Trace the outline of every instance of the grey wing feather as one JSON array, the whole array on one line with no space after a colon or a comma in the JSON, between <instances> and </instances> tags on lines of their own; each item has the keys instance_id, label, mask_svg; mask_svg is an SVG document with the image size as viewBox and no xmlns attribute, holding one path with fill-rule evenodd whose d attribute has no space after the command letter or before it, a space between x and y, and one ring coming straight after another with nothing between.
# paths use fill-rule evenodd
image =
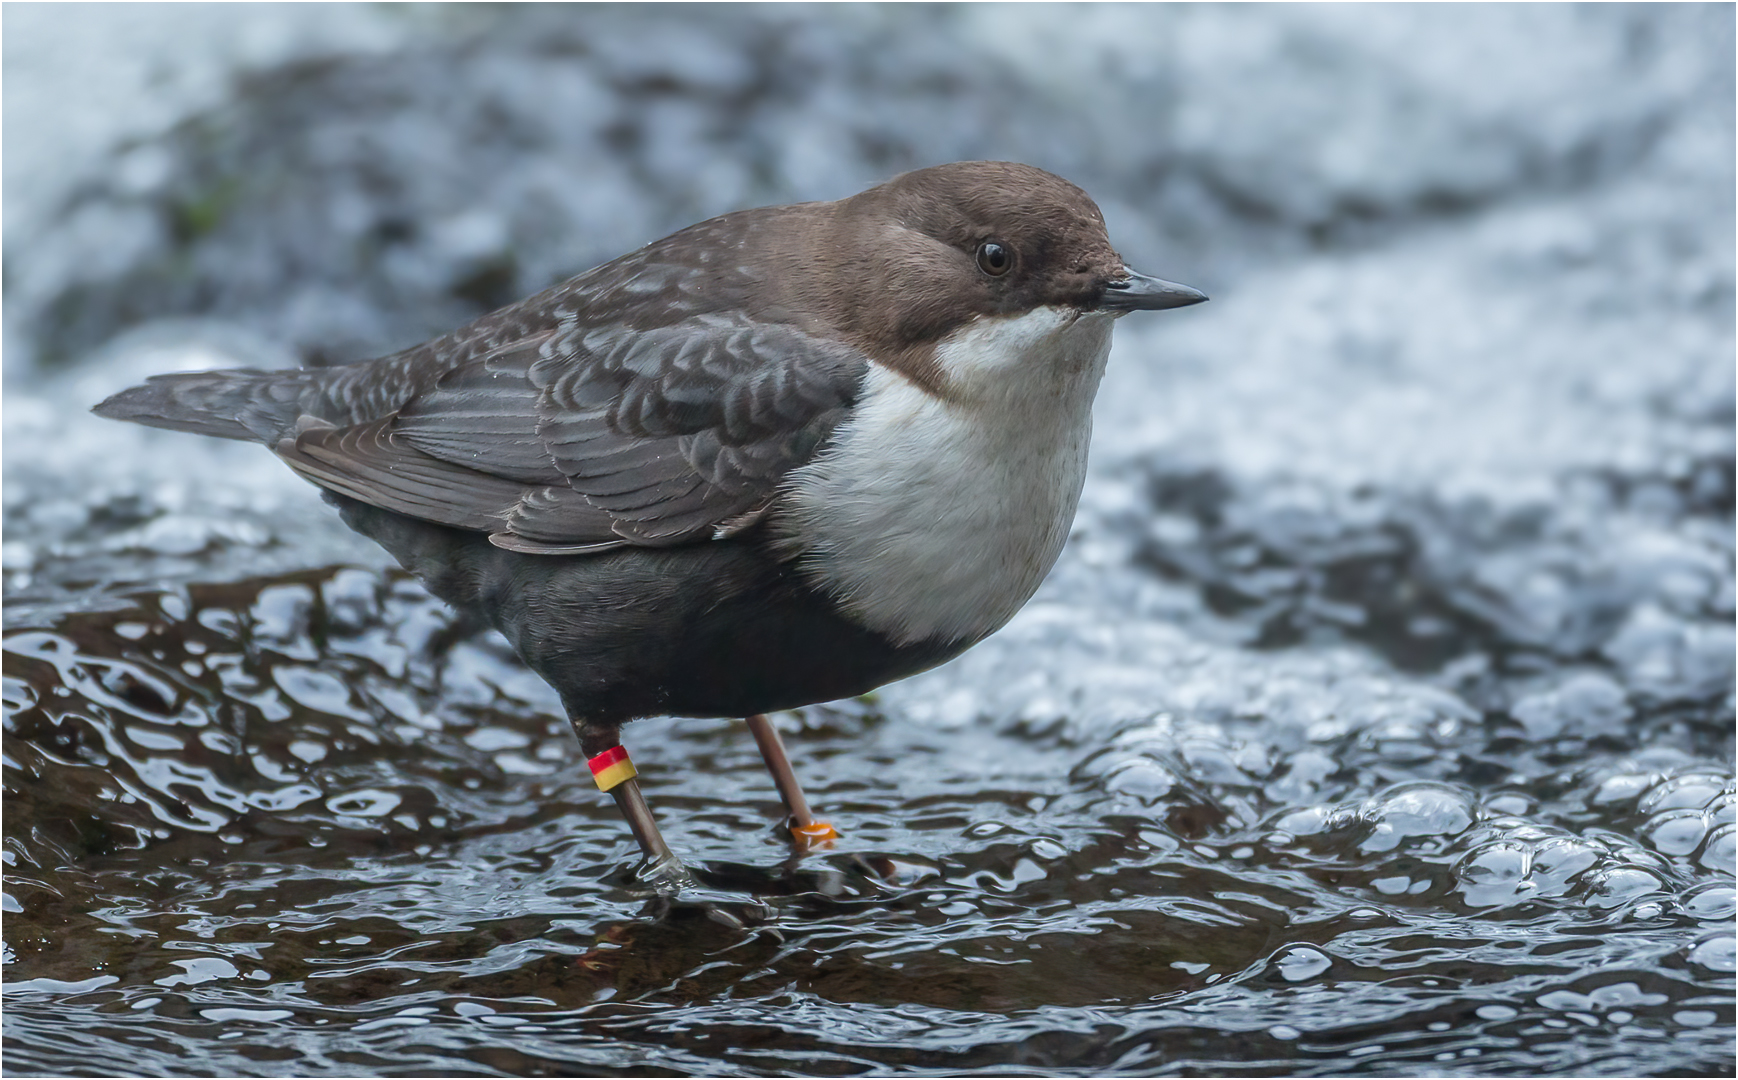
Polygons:
<instances>
[{"instance_id":1,"label":"grey wing feather","mask_svg":"<svg viewBox=\"0 0 1738 1080\"><path fill-rule=\"evenodd\" d=\"M854 401L868 361L853 348L780 324L758 323L736 314L701 314L665 327L585 326L572 313L555 312L556 327L499 345L455 367L380 424L345 430L341 438L313 431L280 445L280 454L311 479L364 501L428 520L490 532L497 545L517 550L563 553L611 541L658 547L723 534L763 509L785 474L814 455Z\"/></svg>"},{"instance_id":2,"label":"grey wing feather","mask_svg":"<svg viewBox=\"0 0 1738 1080\"><path fill-rule=\"evenodd\" d=\"M313 426L280 441L274 449L295 471L321 486L366 503L423 520L474 531L515 534L537 543L571 545L576 543L616 545L611 518L567 487L532 486L458 466L421 452L396 438L390 418L348 428Z\"/></svg>"},{"instance_id":3,"label":"grey wing feather","mask_svg":"<svg viewBox=\"0 0 1738 1080\"><path fill-rule=\"evenodd\" d=\"M736 256L767 225L769 211L743 211L702 223L412 349L361 365L287 372L219 372L160 377L97 406L102 415L230 438L263 440L307 479L358 500L427 521L487 532L496 544L515 550L567 553L626 543L660 545L739 532L764 516L782 478L819 451L856 398L869 361L853 348L777 322L756 322L740 314L766 283Z\"/></svg>"},{"instance_id":4,"label":"grey wing feather","mask_svg":"<svg viewBox=\"0 0 1738 1080\"><path fill-rule=\"evenodd\" d=\"M618 518L617 533L636 542L662 545L713 533L715 526L763 505L785 473L812 456L854 401L868 361L851 346L816 338L788 325L759 323L736 315L712 314L669 327L636 333L596 329L568 335L571 349L583 349L590 362L578 363L557 351L540 359L527 374L544 387L539 432L569 484ZM633 453L642 446L668 447L664 453Z\"/></svg>"},{"instance_id":5,"label":"grey wing feather","mask_svg":"<svg viewBox=\"0 0 1738 1080\"><path fill-rule=\"evenodd\" d=\"M523 376L523 369L534 361L550 334L542 333L490 351L475 361L453 370L433 388L398 409L395 431L406 443L443 460L525 483L558 484L566 483L536 431L534 422L539 393Z\"/></svg>"}]
</instances>

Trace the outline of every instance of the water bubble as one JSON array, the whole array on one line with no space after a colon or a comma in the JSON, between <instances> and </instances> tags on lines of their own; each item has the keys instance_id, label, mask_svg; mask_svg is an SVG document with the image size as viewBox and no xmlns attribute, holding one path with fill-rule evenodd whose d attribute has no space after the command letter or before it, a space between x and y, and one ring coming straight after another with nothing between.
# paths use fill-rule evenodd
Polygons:
<instances>
[{"instance_id":1,"label":"water bubble","mask_svg":"<svg viewBox=\"0 0 1738 1080\"><path fill-rule=\"evenodd\" d=\"M384 817L392 812L402 801L400 796L392 792L373 789L360 789L335 796L327 800L326 807L333 813L366 818Z\"/></svg>"},{"instance_id":2,"label":"water bubble","mask_svg":"<svg viewBox=\"0 0 1738 1080\"><path fill-rule=\"evenodd\" d=\"M1477 885L1512 885L1523 880L1528 874L1532 858L1532 848L1527 844L1511 841L1498 841L1484 846L1468 855L1456 869L1462 879Z\"/></svg>"},{"instance_id":3,"label":"water bubble","mask_svg":"<svg viewBox=\"0 0 1738 1080\"><path fill-rule=\"evenodd\" d=\"M1680 618L1649 601L1634 607L1623 625L1603 649L1604 654L1617 664L1631 689L1660 701L1694 700L1716 694L1732 685L1734 656L1733 625Z\"/></svg>"},{"instance_id":4,"label":"water bubble","mask_svg":"<svg viewBox=\"0 0 1738 1080\"><path fill-rule=\"evenodd\" d=\"M1590 903L1599 908L1614 907L1664 889L1664 881L1651 870L1629 865L1620 865L1590 874L1589 881L1591 889Z\"/></svg>"},{"instance_id":5,"label":"water bubble","mask_svg":"<svg viewBox=\"0 0 1738 1080\"><path fill-rule=\"evenodd\" d=\"M1716 826L1738 823L1738 796L1728 792L1718 796L1703 809L1710 826Z\"/></svg>"},{"instance_id":6,"label":"water bubble","mask_svg":"<svg viewBox=\"0 0 1738 1080\"><path fill-rule=\"evenodd\" d=\"M185 748L185 743L183 739L172 734L141 725L129 725L122 728L130 741L143 749L168 752L182 752Z\"/></svg>"},{"instance_id":7,"label":"water bubble","mask_svg":"<svg viewBox=\"0 0 1738 1080\"><path fill-rule=\"evenodd\" d=\"M1316 835L1327 831L1332 827L1333 813L1330 807L1314 806L1287 813L1273 822L1273 826L1276 830L1296 836L1307 836Z\"/></svg>"},{"instance_id":8,"label":"water bubble","mask_svg":"<svg viewBox=\"0 0 1738 1080\"><path fill-rule=\"evenodd\" d=\"M366 721L372 719L352 705L350 690L342 680L330 672L291 665L283 665L273 671L274 682L290 698L306 708L331 715Z\"/></svg>"},{"instance_id":9,"label":"water bubble","mask_svg":"<svg viewBox=\"0 0 1738 1080\"><path fill-rule=\"evenodd\" d=\"M355 568L347 568L337 572L321 586L321 595L329 623L336 629L349 633L357 633L380 616L380 602L378 593L379 579L375 574Z\"/></svg>"},{"instance_id":10,"label":"water bubble","mask_svg":"<svg viewBox=\"0 0 1738 1080\"><path fill-rule=\"evenodd\" d=\"M1738 869L1738 837L1734 834L1738 831L1733 824L1725 824L1711 832L1698 862L1706 869L1731 875Z\"/></svg>"},{"instance_id":11,"label":"water bubble","mask_svg":"<svg viewBox=\"0 0 1738 1080\"><path fill-rule=\"evenodd\" d=\"M1374 826L1373 831L1360 845L1361 850L1370 853L1392 851L1411 838L1451 837L1465 831L1473 823L1472 803L1467 794L1457 789L1432 782L1413 782L1396 786L1370 800L1361 812L1364 820Z\"/></svg>"},{"instance_id":12,"label":"water bubble","mask_svg":"<svg viewBox=\"0 0 1738 1080\"><path fill-rule=\"evenodd\" d=\"M183 969L183 974L166 976L153 981L158 985L168 987L183 985L196 985L220 979L239 977L240 971L229 961L219 957L203 957L191 959L170 961L172 965Z\"/></svg>"},{"instance_id":13,"label":"water bubble","mask_svg":"<svg viewBox=\"0 0 1738 1080\"><path fill-rule=\"evenodd\" d=\"M1730 920L1738 908L1738 892L1733 886L1724 884L1710 884L1695 888L1686 894L1683 900L1684 909L1695 918L1706 920Z\"/></svg>"},{"instance_id":14,"label":"water bubble","mask_svg":"<svg viewBox=\"0 0 1738 1080\"><path fill-rule=\"evenodd\" d=\"M314 600L312 589L300 584L273 586L260 590L249 612L256 635L277 642L289 642L305 634Z\"/></svg>"},{"instance_id":15,"label":"water bubble","mask_svg":"<svg viewBox=\"0 0 1738 1080\"><path fill-rule=\"evenodd\" d=\"M1280 805L1306 803L1320 790L1322 783L1339 769L1339 763L1327 755L1315 750L1305 750L1290 757L1283 775L1266 783L1264 793L1269 800Z\"/></svg>"},{"instance_id":16,"label":"water bubble","mask_svg":"<svg viewBox=\"0 0 1738 1080\"><path fill-rule=\"evenodd\" d=\"M1116 767L1106 782L1106 788L1113 792L1132 796L1149 805L1162 800L1172 792L1178 783L1176 776L1161 765L1148 759L1140 758Z\"/></svg>"},{"instance_id":17,"label":"water bubble","mask_svg":"<svg viewBox=\"0 0 1738 1080\"><path fill-rule=\"evenodd\" d=\"M1699 943L1690 950L1688 958L1691 962L1713 971L1731 973L1738 969L1738 939L1731 935L1725 935L1707 939Z\"/></svg>"},{"instance_id":18,"label":"water bubble","mask_svg":"<svg viewBox=\"0 0 1738 1080\"><path fill-rule=\"evenodd\" d=\"M1187 740L1180 746L1180 753L1191 775L1211 784L1231 786L1244 786L1250 782L1250 776L1239 765L1232 751L1224 745L1198 740Z\"/></svg>"},{"instance_id":19,"label":"water bubble","mask_svg":"<svg viewBox=\"0 0 1738 1080\"><path fill-rule=\"evenodd\" d=\"M5 985L5 992L9 995L35 992L60 995L86 993L120 981L116 975L103 975L81 980L63 980L46 977L24 980L8 981Z\"/></svg>"},{"instance_id":20,"label":"water bubble","mask_svg":"<svg viewBox=\"0 0 1738 1080\"><path fill-rule=\"evenodd\" d=\"M1035 856L1047 860L1055 860L1061 858L1067 854L1067 848L1052 840L1045 838L1037 838L1030 844L1030 850Z\"/></svg>"},{"instance_id":21,"label":"water bubble","mask_svg":"<svg viewBox=\"0 0 1738 1080\"><path fill-rule=\"evenodd\" d=\"M1512 902L1533 891L1533 886L1527 879L1532 859L1532 847L1523 843L1504 840L1490 843L1468 854L1455 868L1455 874L1462 884L1462 890L1468 904L1475 907L1495 906Z\"/></svg>"},{"instance_id":22,"label":"water bubble","mask_svg":"<svg viewBox=\"0 0 1738 1080\"><path fill-rule=\"evenodd\" d=\"M307 784L297 784L273 790L251 792L247 797L247 803L255 808L269 812L289 810L318 798L322 793L318 788Z\"/></svg>"},{"instance_id":23,"label":"water bubble","mask_svg":"<svg viewBox=\"0 0 1738 1080\"><path fill-rule=\"evenodd\" d=\"M1281 954L1274 962L1280 976L1288 982L1299 982L1314 978L1326 971L1332 966L1332 959L1320 950L1310 946L1297 946Z\"/></svg>"},{"instance_id":24,"label":"water bubble","mask_svg":"<svg viewBox=\"0 0 1738 1080\"><path fill-rule=\"evenodd\" d=\"M1657 814L1644 824L1640 831L1640 837L1664 855L1689 855L1699 848L1707 834L1707 822L1700 810L1672 810Z\"/></svg>"},{"instance_id":25,"label":"water bubble","mask_svg":"<svg viewBox=\"0 0 1738 1080\"><path fill-rule=\"evenodd\" d=\"M522 754L513 752L501 752L493 758L495 766L505 773L520 775L546 775L554 771L554 767Z\"/></svg>"},{"instance_id":26,"label":"water bubble","mask_svg":"<svg viewBox=\"0 0 1738 1080\"><path fill-rule=\"evenodd\" d=\"M518 749L527 746L531 741L529 737L520 732L502 727L481 727L465 737L464 742L475 749L486 752L508 749Z\"/></svg>"},{"instance_id":27,"label":"water bubble","mask_svg":"<svg viewBox=\"0 0 1738 1080\"><path fill-rule=\"evenodd\" d=\"M1723 792L1730 790L1731 782L1727 777L1697 772L1673 777L1655 785L1641 799L1636 808L1638 813L1651 814L1674 809L1700 809L1708 805Z\"/></svg>"},{"instance_id":28,"label":"water bubble","mask_svg":"<svg viewBox=\"0 0 1738 1080\"><path fill-rule=\"evenodd\" d=\"M289 1010L277 1009L214 1008L198 1009L200 1015L214 1022L225 1023L240 1021L272 1022L290 1019L296 1014Z\"/></svg>"},{"instance_id":29,"label":"water bubble","mask_svg":"<svg viewBox=\"0 0 1738 1080\"><path fill-rule=\"evenodd\" d=\"M1536 806L1535 801L1521 793L1506 792L1486 798L1484 808L1489 814L1517 817L1532 813Z\"/></svg>"},{"instance_id":30,"label":"water bubble","mask_svg":"<svg viewBox=\"0 0 1738 1080\"><path fill-rule=\"evenodd\" d=\"M1589 992L1588 998L1594 1008L1602 1011L1621 1006L1635 1007L1663 1004L1669 1000L1666 994L1643 992L1635 982L1622 982L1599 987Z\"/></svg>"},{"instance_id":31,"label":"water bubble","mask_svg":"<svg viewBox=\"0 0 1738 1080\"><path fill-rule=\"evenodd\" d=\"M1552 837L1537 845L1533 853L1531 876L1541 895L1558 895L1577 877L1598 864L1603 856L1603 849L1589 842L1570 837Z\"/></svg>"},{"instance_id":32,"label":"water bubble","mask_svg":"<svg viewBox=\"0 0 1738 1080\"><path fill-rule=\"evenodd\" d=\"M1516 701L1509 713L1525 727L1529 738L1544 739L1570 734L1586 737L1607 734L1620 734L1632 711L1621 687L1606 675L1578 671L1552 689L1531 694Z\"/></svg>"},{"instance_id":33,"label":"water bubble","mask_svg":"<svg viewBox=\"0 0 1738 1080\"><path fill-rule=\"evenodd\" d=\"M1639 798L1658 781L1655 775L1644 773L1622 773L1608 778L1599 785L1590 800L1595 805L1609 805Z\"/></svg>"}]
</instances>

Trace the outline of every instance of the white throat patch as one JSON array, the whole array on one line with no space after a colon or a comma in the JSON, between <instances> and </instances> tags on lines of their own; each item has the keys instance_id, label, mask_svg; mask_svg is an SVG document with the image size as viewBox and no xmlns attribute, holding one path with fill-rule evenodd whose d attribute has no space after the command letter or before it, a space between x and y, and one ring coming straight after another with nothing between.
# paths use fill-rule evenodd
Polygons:
<instances>
[{"instance_id":1,"label":"white throat patch","mask_svg":"<svg viewBox=\"0 0 1738 1080\"><path fill-rule=\"evenodd\" d=\"M1035 592L1067 539L1084 480L1094 398L1108 358L1113 316L1046 307L1015 318L982 317L940 342L936 356L947 383L948 401L936 398L892 370L872 363L858 407L827 451L789 476L782 531L799 552L802 571L856 620L902 644L982 638L1005 624Z\"/></svg>"}]
</instances>

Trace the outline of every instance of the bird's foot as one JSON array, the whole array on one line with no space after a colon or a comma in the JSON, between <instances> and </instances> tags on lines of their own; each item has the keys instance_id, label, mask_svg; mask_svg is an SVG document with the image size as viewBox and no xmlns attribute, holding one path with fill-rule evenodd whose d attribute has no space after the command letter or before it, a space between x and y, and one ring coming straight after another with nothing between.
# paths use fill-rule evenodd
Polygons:
<instances>
[{"instance_id":1,"label":"bird's foot","mask_svg":"<svg viewBox=\"0 0 1738 1080\"><path fill-rule=\"evenodd\" d=\"M635 869L634 876L636 882L649 887L661 898L672 897L694 886L694 877L685 865L673 854L668 853L655 860L649 858Z\"/></svg>"}]
</instances>

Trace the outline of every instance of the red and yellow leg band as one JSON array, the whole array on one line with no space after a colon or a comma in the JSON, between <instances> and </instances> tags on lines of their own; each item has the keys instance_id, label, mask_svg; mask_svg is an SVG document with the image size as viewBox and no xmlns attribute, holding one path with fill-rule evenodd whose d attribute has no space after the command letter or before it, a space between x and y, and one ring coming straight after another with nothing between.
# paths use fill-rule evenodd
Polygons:
<instances>
[{"instance_id":1,"label":"red and yellow leg band","mask_svg":"<svg viewBox=\"0 0 1738 1080\"><path fill-rule=\"evenodd\" d=\"M624 782L637 776L637 772L624 747L617 745L591 758L588 763L599 790L607 792Z\"/></svg>"}]
</instances>

